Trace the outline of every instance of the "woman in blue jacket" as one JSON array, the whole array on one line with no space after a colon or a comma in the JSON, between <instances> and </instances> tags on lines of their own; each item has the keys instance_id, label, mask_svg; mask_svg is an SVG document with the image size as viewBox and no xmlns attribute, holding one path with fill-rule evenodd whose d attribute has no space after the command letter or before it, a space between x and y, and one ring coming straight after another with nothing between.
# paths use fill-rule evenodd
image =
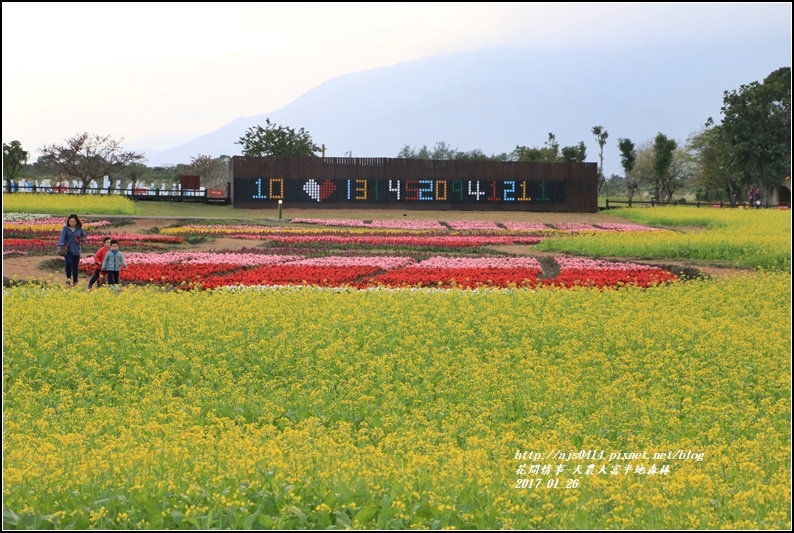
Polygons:
<instances>
[{"instance_id":1,"label":"woman in blue jacket","mask_svg":"<svg viewBox=\"0 0 794 533\"><path fill-rule=\"evenodd\" d=\"M65 262L66 284L76 286L78 281L78 270L81 253L81 244L87 241L87 234L82 228L82 224L79 218L76 214L70 214L66 224L63 228L59 237L57 246L67 245L68 249L65 258Z\"/></svg>"}]
</instances>

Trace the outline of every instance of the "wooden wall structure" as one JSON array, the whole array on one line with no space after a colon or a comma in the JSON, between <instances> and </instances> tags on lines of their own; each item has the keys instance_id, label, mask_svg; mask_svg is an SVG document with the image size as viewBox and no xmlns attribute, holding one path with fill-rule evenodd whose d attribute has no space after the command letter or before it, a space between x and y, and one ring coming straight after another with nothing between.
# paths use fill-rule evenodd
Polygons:
<instances>
[{"instance_id":1,"label":"wooden wall structure","mask_svg":"<svg viewBox=\"0 0 794 533\"><path fill-rule=\"evenodd\" d=\"M505 210L587 212L597 212L598 171L596 163L568 163L433 160L391 158L253 157L235 156L231 158L232 204L240 208L273 208L281 200L285 206L304 208L375 208L477 210Z\"/></svg>"}]
</instances>

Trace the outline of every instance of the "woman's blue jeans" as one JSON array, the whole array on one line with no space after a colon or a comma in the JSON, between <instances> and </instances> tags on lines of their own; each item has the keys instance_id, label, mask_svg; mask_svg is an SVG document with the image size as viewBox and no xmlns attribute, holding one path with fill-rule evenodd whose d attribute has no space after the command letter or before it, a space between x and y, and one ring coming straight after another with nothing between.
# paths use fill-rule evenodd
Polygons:
<instances>
[{"instance_id":1,"label":"woman's blue jeans","mask_svg":"<svg viewBox=\"0 0 794 533\"><path fill-rule=\"evenodd\" d=\"M71 279L74 285L78 280L78 269L81 255L73 255L72 252L67 252L65 259L65 271L67 280Z\"/></svg>"}]
</instances>

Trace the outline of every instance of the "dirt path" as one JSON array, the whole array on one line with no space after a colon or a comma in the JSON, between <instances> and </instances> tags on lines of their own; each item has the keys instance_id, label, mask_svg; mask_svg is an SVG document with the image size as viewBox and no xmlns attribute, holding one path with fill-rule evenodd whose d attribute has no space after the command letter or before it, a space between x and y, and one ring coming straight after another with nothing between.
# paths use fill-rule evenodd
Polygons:
<instances>
[{"instance_id":1,"label":"dirt path","mask_svg":"<svg viewBox=\"0 0 794 533\"><path fill-rule=\"evenodd\" d=\"M50 256L12 257L3 259L3 272L4 286L8 285L9 280L17 281L36 280L65 283L65 275L62 258L54 254ZM651 260L639 258L617 258L601 258L611 260L631 260L639 263L663 266L675 266L680 268L697 269L704 274L715 277L734 276L752 271L730 267L722 267L714 264L702 265L684 261L664 260ZM532 213L534 220L529 220L526 213L521 213L524 217L516 220L550 223L565 222L596 223L615 222L620 223L626 220L599 214L543 213ZM443 220L487 220L504 221L504 213L466 212L423 213L421 217L412 212L410 218L426 220L430 219ZM184 249L195 251L239 250L252 247L252 241L219 237L212 241L193 245L185 245ZM162 228L186 221L170 218L135 218L132 225L120 227L119 232L134 234L146 233L155 227ZM493 246L493 249L522 256L546 257L564 255L559 253L541 252L528 245ZM361 211L357 215L315 210L294 210L290 218L328 218L330 214L335 218L361 218ZM87 283L85 275L81 273L80 278L83 284ZM502 218L489 218L489 214ZM388 218L381 214L378 218ZM392 215L392 219L401 218Z\"/></svg>"}]
</instances>

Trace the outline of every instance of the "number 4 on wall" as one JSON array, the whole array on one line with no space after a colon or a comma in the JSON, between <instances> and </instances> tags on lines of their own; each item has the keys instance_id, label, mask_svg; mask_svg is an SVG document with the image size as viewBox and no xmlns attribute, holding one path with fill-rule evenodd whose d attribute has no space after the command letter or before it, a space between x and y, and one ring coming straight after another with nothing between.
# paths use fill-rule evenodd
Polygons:
<instances>
[{"instance_id":1,"label":"number 4 on wall","mask_svg":"<svg viewBox=\"0 0 794 533\"><path fill-rule=\"evenodd\" d=\"M400 180L396 180L396 188L393 184L392 180L388 180L388 188L389 192L396 192L396 199L400 201Z\"/></svg>"},{"instance_id":2,"label":"number 4 on wall","mask_svg":"<svg viewBox=\"0 0 794 533\"><path fill-rule=\"evenodd\" d=\"M476 200L479 200L479 197L486 194L485 192L480 191L480 182L478 181L468 181L468 194L471 195L475 196ZM472 183L476 183L476 189L474 192L472 189Z\"/></svg>"}]
</instances>

